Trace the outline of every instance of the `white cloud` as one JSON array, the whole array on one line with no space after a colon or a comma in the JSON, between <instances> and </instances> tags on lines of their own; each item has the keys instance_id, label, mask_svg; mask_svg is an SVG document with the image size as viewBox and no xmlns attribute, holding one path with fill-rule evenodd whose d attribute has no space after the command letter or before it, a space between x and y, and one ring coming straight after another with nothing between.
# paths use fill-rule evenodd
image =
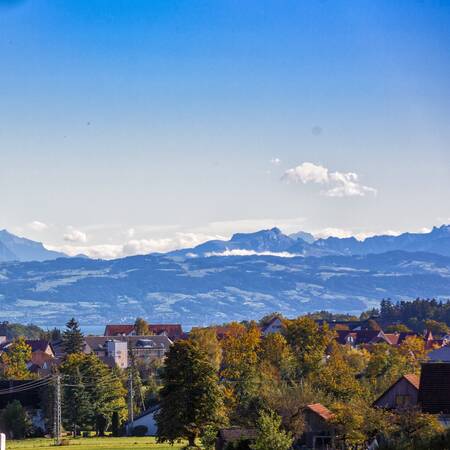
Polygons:
<instances>
[{"instance_id":1,"label":"white cloud","mask_svg":"<svg viewBox=\"0 0 450 450\"><path fill-rule=\"evenodd\" d=\"M79 245L87 242L87 238L85 234L71 227L67 234L64 237L66 241L73 243L73 245L69 244L51 246L47 245L48 249L63 252L70 256L75 256L81 254L94 258L109 259L121 258L126 256L143 255L151 253L159 252L163 253L177 249L194 247L208 240L220 238L216 235L209 235L201 233L189 233L177 232L174 236L169 238L147 239L128 239L125 243L109 244ZM80 235L77 233L82 233L84 237Z\"/></svg>"},{"instance_id":2,"label":"white cloud","mask_svg":"<svg viewBox=\"0 0 450 450\"><path fill-rule=\"evenodd\" d=\"M281 159L277 157L270 159L270 163L276 166L280 165L281 161Z\"/></svg>"},{"instance_id":3,"label":"white cloud","mask_svg":"<svg viewBox=\"0 0 450 450\"><path fill-rule=\"evenodd\" d=\"M371 187L363 185L359 182L359 178L356 173L350 172L345 173L336 171L331 172L326 167L309 162L305 162L295 167L287 170L283 175L282 179L288 182L307 184L312 183L322 185L326 187L320 194L330 197L345 197L364 196L368 194L376 195L377 190Z\"/></svg>"},{"instance_id":4,"label":"white cloud","mask_svg":"<svg viewBox=\"0 0 450 450\"><path fill-rule=\"evenodd\" d=\"M38 231L39 232L47 230L49 227L48 225L42 222L36 220L28 224L28 227L34 231Z\"/></svg>"},{"instance_id":5,"label":"white cloud","mask_svg":"<svg viewBox=\"0 0 450 450\"><path fill-rule=\"evenodd\" d=\"M301 256L299 255L287 252L269 252L271 251L258 252L250 250L240 249L232 249L230 250L226 250L222 252L210 252L205 254L206 257L219 256L272 256L290 258Z\"/></svg>"},{"instance_id":6,"label":"white cloud","mask_svg":"<svg viewBox=\"0 0 450 450\"><path fill-rule=\"evenodd\" d=\"M71 226L67 227L67 230L63 237L65 241L72 242L83 243L87 242L87 237L86 233L85 233L80 230L78 230Z\"/></svg>"}]
</instances>

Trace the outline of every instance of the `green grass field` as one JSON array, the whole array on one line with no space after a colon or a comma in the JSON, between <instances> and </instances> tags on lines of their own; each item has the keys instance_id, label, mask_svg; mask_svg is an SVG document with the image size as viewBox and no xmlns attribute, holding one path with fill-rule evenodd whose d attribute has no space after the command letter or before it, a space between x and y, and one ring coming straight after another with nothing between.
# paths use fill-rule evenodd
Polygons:
<instances>
[{"instance_id":1,"label":"green grass field","mask_svg":"<svg viewBox=\"0 0 450 450\"><path fill-rule=\"evenodd\" d=\"M153 450L169 450L180 449L186 444L176 444L172 446L168 444L157 444L154 438L148 437L129 437L115 438L111 437L97 438L94 437L90 438L84 438L70 439L68 447L62 446L61 449L73 447L77 450L137 450L142 449ZM24 449L55 450L56 448L53 444L53 439L39 439L27 439L19 441L11 440L7 442L7 450L14 449Z\"/></svg>"}]
</instances>

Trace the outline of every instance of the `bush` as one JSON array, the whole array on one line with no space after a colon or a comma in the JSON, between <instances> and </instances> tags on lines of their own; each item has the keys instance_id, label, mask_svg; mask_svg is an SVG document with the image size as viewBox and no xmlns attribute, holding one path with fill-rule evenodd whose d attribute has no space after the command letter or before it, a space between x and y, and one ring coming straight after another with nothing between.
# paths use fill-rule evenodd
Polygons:
<instances>
[{"instance_id":1,"label":"bush","mask_svg":"<svg viewBox=\"0 0 450 450\"><path fill-rule=\"evenodd\" d=\"M148 431L148 428L144 425L139 425L135 427L134 427L132 432L133 436L140 437L141 437L145 436Z\"/></svg>"}]
</instances>

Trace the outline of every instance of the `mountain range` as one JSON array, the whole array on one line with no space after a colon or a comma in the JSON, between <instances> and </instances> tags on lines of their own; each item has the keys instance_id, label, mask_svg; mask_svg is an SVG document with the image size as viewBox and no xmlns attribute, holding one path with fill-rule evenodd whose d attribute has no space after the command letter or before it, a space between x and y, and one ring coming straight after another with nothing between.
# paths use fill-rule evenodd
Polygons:
<instances>
[{"instance_id":1,"label":"mountain range","mask_svg":"<svg viewBox=\"0 0 450 450\"><path fill-rule=\"evenodd\" d=\"M423 297L450 299L450 226L442 226L424 234L405 233L399 236L379 236L364 240L331 238L315 240L307 235L286 236L276 228L257 232L236 234L228 241L209 241L194 248L165 253L129 257L108 261L83 258L57 258L53 252L47 255L36 245L36 256L30 252L19 253L18 249L22 244L6 246L5 257L13 253L15 261L0 263L0 308L2 320L37 323L44 326L63 323L74 315L85 325L96 325L108 322L131 322L139 315L152 322L179 322L186 326L256 318L276 310L290 316L321 309L356 313L377 305L383 297L395 300ZM47 259L42 261L18 261L18 256Z\"/></svg>"},{"instance_id":2,"label":"mountain range","mask_svg":"<svg viewBox=\"0 0 450 450\"><path fill-rule=\"evenodd\" d=\"M5 230L0 230L0 262L15 261L40 261L56 259L62 257L67 257L63 253L47 250L42 243L34 241L21 237L19 237Z\"/></svg>"}]
</instances>

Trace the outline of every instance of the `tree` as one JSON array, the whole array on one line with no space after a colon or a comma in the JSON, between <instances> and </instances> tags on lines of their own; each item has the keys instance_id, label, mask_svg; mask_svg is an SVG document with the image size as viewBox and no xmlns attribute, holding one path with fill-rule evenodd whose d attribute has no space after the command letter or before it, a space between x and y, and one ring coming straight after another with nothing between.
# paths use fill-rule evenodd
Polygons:
<instances>
[{"instance_id":1,"label":"tree","mask_svg":"<svg viewBox=\"0 0 450 450\"><path fill-rule=\"evenodd\" d=\"M0 359L3 367L3 376L5 379L16 380L28 380L34 378L34 375L30 373L27 367L27 363L31 360L31 347L28 345L23 337L19 337L13 341L13 342L5 352L3 352Z\"/></svg>"},{"instance_id":2,"label":"tree","mask_svg":"<svg viewBox=\"0 0 450 450\"><path fill-rule=\"evenodd\" d=\"M260 361L265 362L276 368L282 375L289 374L291 373L295 365L295 360L290 348L284 336L279 333L271 333L262 340L259 351Z\"/></svg>"},{"instance_id":3,"label":"tree","mask_svg":"<svg viewBox=\"0 0 450 450\"><path fill-rule=\"evenodd\" d=\"M250 447L254 450L288 450L291 448L293 441L292 435L281 428L281 417L272 411L264 412L263 410L258 421L258 434L255 443Z\"/></svg>"},{"instance_id":4,"label":"tree","mask_svg":"<svg viewBox=\"0 0 450 450\"><path fill-rule=\"evenodd\" d=\"M77 321L73 317L66 325L66 329L63 333L62 341L63 343L63 348L66 354L68 355L82 352L84 345L84 338L83 334L80 329Z\"/></svg>"},{"instance_id":5,"label":"tree","mask_svg":"<svg viewBox=\"0 0 450 450\"><path fill-rule=\"evenodd\" d=\"M361 388L356 378L356 373L347 362L345 358L345 351L337 342L332 342L328 358L326 363L317 374L314 379L318 388L319 388L332 397L334 400L347 402L361 394Z\"/></svg>"},{"instance_id":6,"label":"tree","mask_svg":"<svg viewBox=\"0 0 450 450\"><path fill-rule=\"evenodd\" d=\"M440 336L441 336L445 335L449 333L449 328L446 323L437 321L435 320L430 319L424 321L424 328L429 331L431 331L433 335Z\"/></svg>"},{"instance_id":7,"label":"tree","mask_svg":"<svg viewBox=\"0 0 450 450\"><path fill-rule=\"evenodd\" d=\"M209 361L207 355L195 345L188 341L178 341L170 349L166 358L164 370L162 375L163 387L160 392L160 409L156 416L158 431L158 441L163 442L167 441L173 444L177 439L184 438L188 440L190 446L195 447L195 440L200 436L203 429L208 426L218 426L224 421L223 412L222 393L219 387L216 371Z\"/></svg>"},{"instance_id":8,"label":"tree","mask_svg":"<svg viewBox=\"0 0 450 450\"><path fill-rule=\"evenodd\" d=\"M252 323L248 328L241 324L233 323L229 325L225 338L221 341L223 352L223 359L221 377L225 386L225 403L230 412L231 417L234 422L243 426L252 426L257 419L259 407L259 387L258 354L260 342L260 330Z\"/></svg>"},{"instance_id":9,"label":"tree","mask_svg":"<svg viewBox=\"0 0 450 450\"><path fill-rule=\"evenodd\" d=\"M363 443L366 438L363 432L363 429L365 418L361 409L350 403L336 402L338 403L333 404L333 408L334 415L331 422L335 425L337 433L336 438L343 444L343 448L348 448L347 445L358 445Z\"/></svg>"},{"instance_id":10,"label":"tree","mask_svg":"<svg viewBox=\"0 0 450 450\"><path fill-rule=\"evenodd\" d=\"M222 357L222 349L219 342L217 338L217 334L214 328L193 328L189 334L189 340L194 343L198 345L199 348L207 354L209 360L217 372L220 368Z\"/></svg>"},{"instance_id":11,"label":"tree","mask_svg":"<svg viewBox=\"0 0 450 450\"><path fill-rule=\"evenodd\" d=\"M10 433L13 439L21 439L25 438L27 434L31 431L31 422L25 410L22 406L18 400L14 400L12 403L8 403L2 415L2 419L6 428Z\"/></svg>"},{"instance_id":12,"label":"tree","mask_svg":"<svg viewBox=\"0 0 450 450\"><path fill-rule=\"evenodd\" d=\"M427 445L427 441L431 441L436 435L443 432L443 427L439 422L437 416L428 414L424 414L415 408L403 411L401 414L391 414L392 426L388 434L382 435L382 449L397 450L415 450L423 448L429 449L437 447Z\"/></svg>"},{"instance_id":13,"label":"tree","mask_svg":"<svg viewBox=\"0 0 450 450\"><path fill-rule=\"evenodd\" d=\"M149 329L147 321L146 321L142 318L137 318L134 325L136 335L141 336L148 335L149 333Z\"/></svg>"},{"instance_id":14,"label":"tree","mask_svg":"<svg viewBox=\"0 0 450 450\"><path fill-rule=\"evenodd\" d=\"M385 332L390 333L396 333L394 332L402 333L406 333L411 332L411 329L405 325L401 323L397 323L399 324L394 324L390 325L385 328Z\"/></svg>"},{"instance_id":15,"label":"tree","mask_svg":"<svg viewBox=\"0 0 450 450\"><path fill-rule=\"evenodd\" d=\"M63 418L65 426L71 429L75 435L78 429L86 427L97 432L97 434L102 435L111 422L113 414L117 411L120 419L124 419L126 415L126 404L125 400L126 390L115 370L109 369L98 357L93 354L74 353L69 355L61 366L60 370L65 381L63 409Z\"/></svg>"},{"instance_id":16,"label":"tree","mask_svg":"<svg viewBox=\"0 0 450 450\"><path fill-rule=\"evenodd\" d=\"M306 316L295 319L287 324L286 334L286 338L297 360L297 372L300 377L305 376L318 369L324 357L326 349L332 340L333 334L325 323L324 327L319 327L313 319Z\"/></svg>"}]
</instances>

